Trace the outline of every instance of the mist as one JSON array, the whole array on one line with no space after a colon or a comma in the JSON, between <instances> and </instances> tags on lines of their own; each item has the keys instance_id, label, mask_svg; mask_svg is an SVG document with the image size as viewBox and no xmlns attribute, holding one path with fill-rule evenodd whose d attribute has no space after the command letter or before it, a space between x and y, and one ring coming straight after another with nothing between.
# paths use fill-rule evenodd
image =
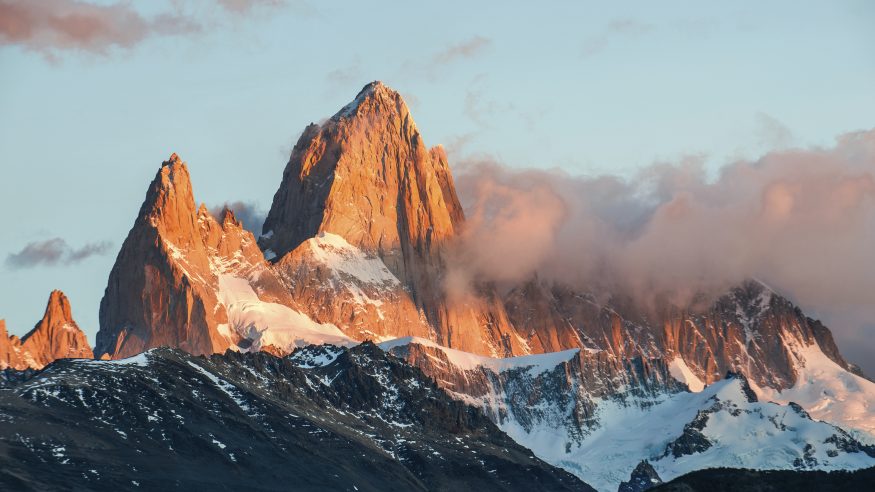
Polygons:
<instances>
[{"instance_id":1,"label":"mist","mask_svg":"<svg viewBox=\"0 0 875 492\"><path fill-rule=\"evenodd\" d=\"M558 170L514 169L488 158L468 160L455 167L458 192L469 219L454 252L447 286L451 293L482 280L506 287L537 277L596 292L623 291L648 304L658 295L684 306L695 296L716 296L749 277L759 279L812 314L821 315L845 347L853 341L857 361L864 343L866 353L875 353L875 343L865 333L875 322L875 130L843 134L829 147L773 151L756 160L731 162L709 178L701 158L692 157L679 162L654 164L631 177L605 176L574 176Z\"/></svg>"}]
</instances>

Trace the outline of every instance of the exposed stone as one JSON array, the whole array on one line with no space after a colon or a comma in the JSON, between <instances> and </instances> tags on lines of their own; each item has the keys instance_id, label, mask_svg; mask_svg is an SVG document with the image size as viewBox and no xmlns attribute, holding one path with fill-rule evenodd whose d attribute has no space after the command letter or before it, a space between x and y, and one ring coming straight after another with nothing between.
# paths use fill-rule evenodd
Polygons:
<instances>
[{"instance_id":1,"label":"exposed stone","mask_svg":"<svg viewBox=\"0 0 875 492\"><path fill-rule=\"evenodd\" d=\"M73 318L69 301L62 291L56 290L51 292L43 317L31 330L20 339L15 336L9 336L6 330L5 321L0 320L0 369L10 368L20 370L28 368L39 369L56 360L67 358L93 358L93 353L85 335L78 326Z\"/></svg>"},{"instance_id":2,"label":"exposed stone","mask_svg":"<svg viewBox=\"0 0 875 492\"><path fill-rule=\"evenodd\" d=\"M447 244L456 236L464 220L444 150L440 147L427 149L407 107L400 95L380 82L374 82L364 87L355 100L322 125L311 124L304 131L294 148L264 225L261 246L281 258L290 253L298 257L306 254L295 249L305 247L308 240L322 233L334 233L364 252L377 255L400 281L407 292L397 291L393 307L403 320L387 320L371 315L364 320L380 335L405 325L405 332L431 338L444 345L480 354L504 356L528 352L509 323L501 301L489 289L465 299L456 300L446 297L442 287ZM300 274L299 260L279 260L297 284L307 280L307 274ZM311 311L311 317L329 319L342 328L350 314L342 310L329 316ZM418 310L423 313L425 324L419 320Z\"/></svg>"},{"instance_id":3,"label":"exposed stone","mask_svg":"<svg viewBox=\"0 0 875 492\"><path fill-rule=\"evenodd\" d=\"M657 472L650 464L647 460L642 460L632 472L629 481L623 482L618 486L618 492L642 492L663 483Z\"/></svg>"},{"instance_id":4,"label":"exposed stone","mask_svg":"<svg viewBox=\"0 0 875 492\"><path fill-rule=\"evenodd\" d=\"M188 168L175 152L161 167L149 188L137 218L123 245L111 272L106 290L100 306L100 330L97 335L96 351L101 357L107 353L113 358L127 357L157 346L179 347L193 354L208 354L225 351L235 341L218 332L218 324L227 323L226 312L217 299L217 265L231 265L241 268L254 267L265 262L253 236L243 228L230 211L224 211L221 224L210 215L205 206L196 209Z\"/></svg>"}]
</instances>

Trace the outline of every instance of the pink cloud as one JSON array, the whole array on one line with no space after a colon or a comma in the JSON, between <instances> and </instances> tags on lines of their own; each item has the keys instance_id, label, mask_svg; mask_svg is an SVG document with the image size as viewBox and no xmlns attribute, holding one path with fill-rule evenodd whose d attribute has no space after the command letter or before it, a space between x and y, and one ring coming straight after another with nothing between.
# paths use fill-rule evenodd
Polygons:
<instances>
[{"instance_id":1,"label":"pink cloud","mask_svg":"<svg viewBox=\"0 0 875 492\"><path fill-rule=\"evenodd\" d=\"M751 276L761 279L813 312L854 312L857 319L875 318L875 130L845 134L831 147L771 152L756 160L736 162L723 167L716 179L708 179L700 159L694 157L674 165L656 164L628 180L612 176L582 177L555 171L509 169L489 159L464 163L456 179L465 211L473 218L459 243L456 271L467 272L467 281L486 280L509 286L528 279L536 272L539 276L597 292L622 290L650 303L658 294L682 303L701 293L714 295Z\"/></svg>"}]
</instances>

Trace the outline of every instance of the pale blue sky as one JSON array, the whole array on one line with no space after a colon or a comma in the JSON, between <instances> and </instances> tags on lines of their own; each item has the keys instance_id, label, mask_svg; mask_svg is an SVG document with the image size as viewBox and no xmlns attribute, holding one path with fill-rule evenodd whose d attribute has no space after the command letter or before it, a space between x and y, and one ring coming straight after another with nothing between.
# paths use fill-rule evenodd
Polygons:
<instances>
[{"instance_id":1,"label":"pale blue sky","mask_svg":"<svg viewBox=\"0 0 875 492\"><path fill-rule=\"evenodd\" d=\"M657 160L673 161L690 154L705 154L711 170L738 157L754 157L774 147L829 144L839 133L875 127L875 3L868 1L824 2L625 2L621 5L584 2L311 2L257 8L245 14L231 13L203 0L184 4L185 13L202 22L202 31L156 34L128 48L111 48L104 54L64 49L35 50L7 41L0 45L0 203L4 212L0 260L33 242L61 236L72 248L99 241L112 241L110 253L73 264L14 270L0 261L0 310L12 333L23 334L40 318L50 289L61 288L71 297L75 316L93 343L100 300L111 265L161 161L174 151L190 164L197 200L212 204L243 199L268 208L292 145L305 125L333 114L371 80L380 79L405 95L427 143L449 146L452 160L487 153L514 167L559 167L575 174L628 174ZM168 9L171 2L135 2L145 19Z\"/></svg>"}]
</instances>

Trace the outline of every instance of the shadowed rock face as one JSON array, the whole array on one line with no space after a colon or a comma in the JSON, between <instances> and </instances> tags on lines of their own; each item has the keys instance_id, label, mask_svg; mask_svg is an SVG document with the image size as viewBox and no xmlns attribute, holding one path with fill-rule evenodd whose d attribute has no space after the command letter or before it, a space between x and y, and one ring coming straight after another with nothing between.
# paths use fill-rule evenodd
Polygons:
<instances>
[{"instance_id":1,"label":"shadowed rock face","mask_svg":"<svg viewBox=\"0 0 875 492\"><path fill-rule=\"evenodd\" d=\"M790 342L818 346L828 357L847 370L852 369L841 356L828 329L819 322L807 317L794 305L759 282L751 280L730 290L705 310L694 311L681 309L666 303L658 313L647 315L637 310L634 305L621 299L613 299L606 303L596 302L595 296L560 286L531 283L510 292L506 298L507 310L514 327L525 327L528 345L536 352L548 352L581 346L603 350L618 358L681 358L694 374L706 384L719 380L728 372L741 372L760 386L781 390L792 386L796 380L795 360Z\"/></svg>"},{"instance_id":2,"label":"shadowed rock face","mask_svg":"<svg viewBox=\"0 0 875 492\"><path fill-rule=\"evenodd\" d=\"M466 490L594 490L577 478L538 459L499 430L479 410L451 399L420 372L368 343L350 349L328 346L305 348L284 359L261 353L195 357L178 350L156 349L126 361L62 361L31 377L3 382L0 394L0 456L8 457L0 471L0 488L7 490L52 490L74 488L92 490L128 490L138 485L147 490L354 490L371 491Z\"/></svg>"},{"instance_id":3,"label":"shadowed rock face","mask_svg":"<svg viewBox=\"0 0 875 492\"><path fill-rule=\"evenodd\" d=\"M642 492L663 483L658 474L648 462L645 460L639 463L633 471L629 481L621 483L617 492Z\"/></svg>"},{"instance_id":4,"label":"shadowed rock face","mask_svg":"<svg viewBox=\"0 0 875 492\"><path fill-rule=\"evenodd\" d=\"M695 471L670 481L653 489L660 492L750 492L812 490L823 492L841 492L853 490L868 490L875 481L875 467L853 471L799 471L777 470L760 471L728 468L717 468Z\"/></svg>"},{"instance_id":5,"label":"shadowed rock face","mask_svg":"<svg viewBox=\"0 0 875 492\"><path fill-rule=\"evenodd\" d=\"M66 358L93 358L93 353L85 335L74 321L69 301L62 291L56 290L51 292L43 318L23 337L8 336L4 321L0 319L0 368L24 369L29 368L39 369L56 360Z\"/></svg>"}]
</instances>

